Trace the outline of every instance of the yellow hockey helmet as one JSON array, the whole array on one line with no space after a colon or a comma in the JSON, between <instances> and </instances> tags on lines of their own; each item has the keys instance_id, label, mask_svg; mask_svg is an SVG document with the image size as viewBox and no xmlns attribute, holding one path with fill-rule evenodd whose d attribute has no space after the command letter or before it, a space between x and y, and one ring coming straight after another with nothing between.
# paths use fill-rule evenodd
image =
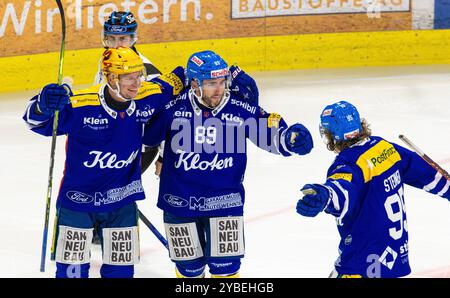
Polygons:
<instances>
[{"instance_id":1,"label":"yellow hockey helmet","mask_svg":"<svg viewBox=\"0 0 450 298\"><path fill-rule=\"evenodd\" d=\"M114 74L118 79L118 75L131 73L141 71L145 77L145 68L142 60L136 52L130 48L121 47L117 48L110 48L106 50L103 54L102 59L102 71L105 77L110 74Z\"/></svg>"}]
</instances>

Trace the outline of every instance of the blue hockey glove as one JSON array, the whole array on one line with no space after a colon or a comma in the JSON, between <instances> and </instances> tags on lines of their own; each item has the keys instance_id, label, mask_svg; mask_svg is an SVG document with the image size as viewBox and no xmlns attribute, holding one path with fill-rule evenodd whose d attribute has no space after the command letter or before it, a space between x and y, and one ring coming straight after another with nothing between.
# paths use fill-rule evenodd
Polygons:
<instances>
[{"instance_id":1,"label":"blue hockey glove","mask_svg":"<svg viewBox=\"0 0 450 298\"><path fill-rule=\"evenodd\" d=\"M319 184L305 184L301 190L304 194L303 198L298 201L296 209L298 213L304 216L309 217L315 217L319 213L325 209L329 200L330 195L327 188Z\"/></svg>"},{"instance_id":2,"label":"blue hockey glove","mask_svg":"<svg viewBox=\"0 0 450 298\"><path fill-rule=\"evenodd\" d=\"M185 70L182 66L178 66L171 72L174 74L178 77L185 86L187 86L185 82L186 82L186 77Z\"/></svg>"},{"instance_id":3,"label":"blue hockey glove","mask_svg":"<svg viewBox=\"0 0 450 298\"><path fill-rule=\"evenodd\" d=\"M185 69L181 66L177 66L172 72L160 75L161 76L153 77L150 81L159 85L162 87L166 84L172 85L173 89L173 95L177 95L186 87L188 83L186 77Z\"/></svg>"},{"instance_id":4,"label":"blue hockey glove","mask_svg":"<svg viewBox=\"0 0 450 298\"><path fill-rule=\"evenodd\" d=\"M61 110L66 105L70 103L70 98L73 94L68 84L59 85L55 84L47 84L42 90L39 95L38 100L38 108L41 113L45 115L49 115L53 114L57 110Z\"/></svg>"},{"instance_id":5,"label":"blue hockey glove","mask_svg":"<svg viewBox=\"0 0 450 298\"><path fill-rule=\"evenodd\" d=\"M306 127L301 124L297 123L289 127L286 132L285 137L285 143L288 150L297 154L302 155L308 154L312 150L313 146L313 140L311 135L309 131Z\"/></svg>"},{"instance_id":6,"label":"blue hockey glove","mask_svg":"<svg viewBox=\"0 0 450 298\"><path fill-rule=\"evenodd\" d=\"M230 88L232 92L236 94L241 98L255 105L258 105L259 99L259 92L256 83L253 78L252 78L237 66L232 65L229 69L232 77L232 82Z\"/></svg>"},{"instance_id":7,"label":"blue hockey glove","mask_svg":"<svg viewBox=\"0 0 450 298\"><path fill-rule=\"evenodd\" d=\"M442 194L443 197L450 201L450 189L445 193L444 194L443 196Z\"/></svg>"}]
</instances>

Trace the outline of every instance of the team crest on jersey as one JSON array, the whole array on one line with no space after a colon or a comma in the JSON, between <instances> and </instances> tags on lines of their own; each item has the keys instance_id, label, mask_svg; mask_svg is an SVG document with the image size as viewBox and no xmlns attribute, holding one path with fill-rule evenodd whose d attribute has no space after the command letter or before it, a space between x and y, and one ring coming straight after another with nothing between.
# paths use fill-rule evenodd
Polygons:
<instances>
[{"instance_id":1,"label":"team crest on jersey","mask_svg":"<svg viewBox=\"0 0 450 298\"><path fill-rule=\"evenodd\" d=\"M264 109L260 107L259 109L261 117L262 116L268 113L264 110Z\"/></svg>"}]
</instances>

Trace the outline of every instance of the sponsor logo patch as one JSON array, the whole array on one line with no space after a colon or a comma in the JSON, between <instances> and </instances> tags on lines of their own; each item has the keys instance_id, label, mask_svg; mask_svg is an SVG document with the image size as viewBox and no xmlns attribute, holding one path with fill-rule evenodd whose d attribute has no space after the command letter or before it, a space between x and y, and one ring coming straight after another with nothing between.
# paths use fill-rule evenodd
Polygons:
<instances>
[{"instance_id":1,"label":"sponsor logo patch","mask_svg":"<svg viewBox=\"0 0 450 298\"><path fill-rule=\"evenodd\" d=\"M322 116L327 116L331 115L332 111L332 109L326 109L328 110L324 110Z\"/></svg>"},{"instance_id":2,"label":"sponsor logo patch","mask_svg":"<svg viewBox=\"0 0 450 298\"><path fill-rule=\"evenodd\" d=\"M397 252L390 247L388 246L385 250L382 255L379 259L380 263L387 267L387 268L392 269L397 258L398 254Z\"/></svg>"},{"instance_id":3,"label":"sponsor logo patch","mask_svg":"<svg viewBox=\"0 0 450 298\"><path fill-rule=\"evenodd\" d=\"M120 33L126 32L126 27L122 26L113 25L109 27L109 31L113 32Z\"/></svg>"},{"instance_id":4,"label":"sponsor logo patch","mask_svg":"<svg viewBox=\"0 0 450 298\"><path fill-rule=\"evenodd\" d=\"M142 180L136 180L120 188L109 189L106 193L96 192L95 197L94 205L97 206L105 205L119 202L123 200L132 195L140 193L144 193L143 187L141 181Z\"/></svg>"},{"instance_id":5,"label":"sponsor logo patch","mask_svg":"<svg viewBox=\"0 0 450 298\"><path fill-rule=\"evenodd\" d=\"M108 128L109 124L109 120L106 118L102 117L101 113L98 117L84 117L83 120L83 127L87 127L93 130L100 130Z\"/></svg>"},{"instance_id":6,"label":"sponsor logo patch","mask_svg":"<svg viewBox=\"0 0 450 298\"><path fill-rule=\"evenodd\" d=\"M144 117L145 118L149 117L154 114L155 109L147 105L148 106L145 106L143 110L138 109L136 112L136 116L140 117Z\"/></svg>"},{"instance_id":7,"label":"sponsor logo patch","mask_svg":"<svg viewBox=\"0 0 450 298\"><path fill-rule=\"evenodd\" d=\"M241 117L233 115L234 114L227 113L223 113L221 116L221 120L224 120L228 122L234 122L240 125L242 125L244 121Z\"/></svg>"},{"instance_id":8,"label":"sponsor logo patch","mask_svg":"<svg viewBox=\"0 0 450 298\"><path fill-rule=\"evenodd\" d=\"M204 62L196 56L193 56L191 59L192 63L193 62L198 66L200 66L204 64Z\"/></svg>"},{"instance_id":9,"label":"sponsor logo patch","mask_svg":"<svg viewBox=\"0 0 450 298\"><path fill-rule=\"evenodd\" d=\"M357 163L363 173L365 182L370 181L373 177L378 176L390 169L396 163L402 159L399 154L391 144L384 140L381 140L380 142L369 149L358 158Z\"/></svg>"},{"instance_id":10,"label":"sponsor logo patch","mask_svg":"<svg viewBox=\"0 0 450 298\"><path fill-rule=\"evenodd\" d=\"M231 193L224 195L219 196L204 198L206 197L195 198L197 197L190 197L189 208L191 210L196 210L204 212L216 210L220 209L224 209L243 206L241 195L238 193Z\"/></svg>"},{"instance_id":11,"label":"sponsor logo patch","mask_svg":"<svg viewBox=\"0 0 450 298\"><path fill-rule=\"evenodd\" d=\"M358 136L359 132L359 129L357 129L355 130L344 134L344 138L345 140L352 139Z\"/></svg>"},{"instance_id":12,"label":"sponsor logo patch","mask_svg":"<svg viewBox=\"0 0 450 298\"><path fill-rule=\"evenodd\" d=\"M337 180L341 179L345 180L349 182L351 182L352 178L352 174L350 173L336 173L326 178L328 179Z\"/></svg>"},{"instance_id":13,"label":"sponsor logo patch","mask_svg":"<svg viewBox=\"0 0 450 298\"><path fill-rule=\"evenodd\" d=\"M165 194L163 197L166 202L170 205L174 207L185 207L188 205L188 201L180 197L175 196L170 194Z\"/></svg>"},{"instance_id":14,"label":"sponsor logo patch","mask_svg":"<svg viewBox=\"0 0 450 298\"><path fill-rule=\"evenodd\" d=\"M211 71L211 77L214 78L222 77L228 75L228 68L225 68L223 69Z\"/></svg>"},{"instance_id":15,"label":"sponsor logo patch","mask_svg":"<svg viewBox=\"0 0 450 298\"><path fill-rule=\"evenodd\" d=\"M93 196L88 195L84 193L76 191L69 191L66 193L66 197L72 201L76 203L90 203L94 200Z\"/></svg>"}]
</instances>

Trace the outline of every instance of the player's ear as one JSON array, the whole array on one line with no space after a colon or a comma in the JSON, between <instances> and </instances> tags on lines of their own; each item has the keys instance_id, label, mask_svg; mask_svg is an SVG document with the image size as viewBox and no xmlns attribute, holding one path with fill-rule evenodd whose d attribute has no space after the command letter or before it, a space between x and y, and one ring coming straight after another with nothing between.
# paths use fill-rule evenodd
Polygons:
<instances>
[{"instance_id":1,"label":"player's ear","mask_svg":"<svg viewBox=\"0 0 450 298\"><path fill-rule=\"evenodd\" d=\"M115 81L119 78L114 74L107 74L107 75L106 79L109 85L110 86L115 87Z\"/></svg>"}]
</instances>

